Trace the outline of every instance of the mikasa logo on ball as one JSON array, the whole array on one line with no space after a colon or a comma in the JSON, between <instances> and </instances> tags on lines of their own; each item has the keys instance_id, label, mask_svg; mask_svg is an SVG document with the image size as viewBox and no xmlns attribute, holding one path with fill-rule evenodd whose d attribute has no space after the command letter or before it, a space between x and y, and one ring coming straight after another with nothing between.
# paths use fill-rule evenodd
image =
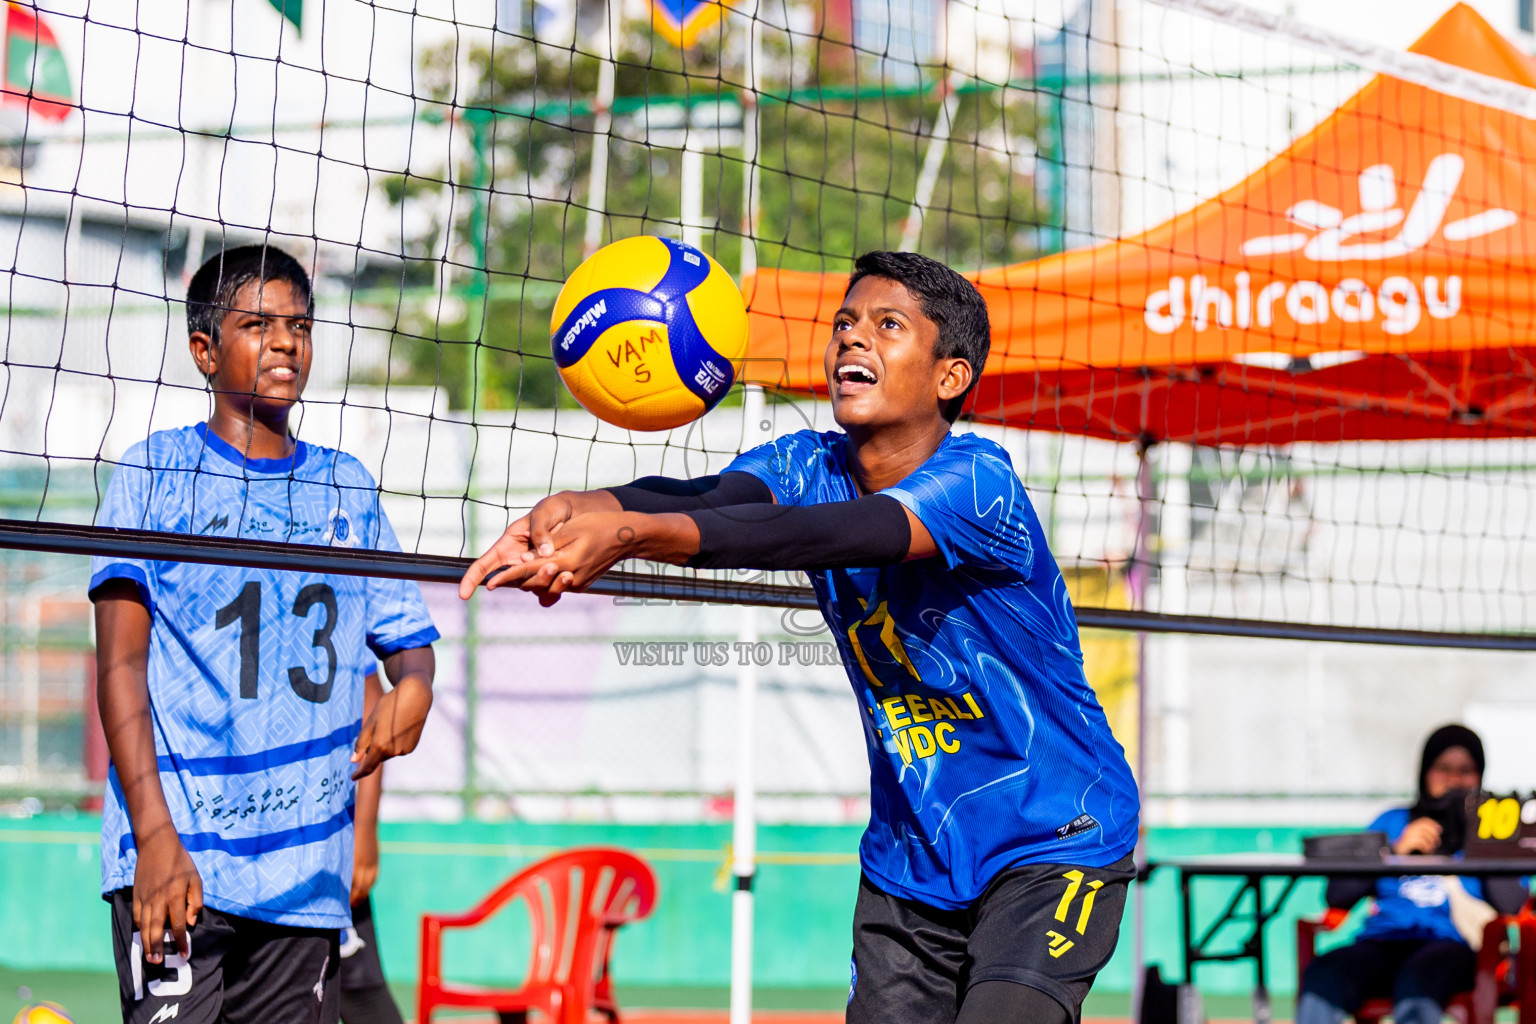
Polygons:
<instances>
[{"instance_id":1,"label":"mikasa logo on ball","mask_svg":"<svg viewBox=\"0 0 1536 1024\"><path fill-rule=\"evenodd\" d=\"M585 311L566 333L561 344L562 350L567 350L585 327L592 325L607 312L606 299L598 301Z\"/></svg>"}]
</instances>

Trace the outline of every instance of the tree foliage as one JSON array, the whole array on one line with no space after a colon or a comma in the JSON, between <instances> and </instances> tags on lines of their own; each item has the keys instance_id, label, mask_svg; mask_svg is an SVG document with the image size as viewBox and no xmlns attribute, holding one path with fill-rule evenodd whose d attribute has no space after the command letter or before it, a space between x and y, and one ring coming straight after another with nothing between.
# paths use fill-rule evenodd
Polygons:
<instances>
[{"instance_id":1,"label":"tree foliage","mask_svg":"<svg viewBox=\"0 0 1536 1024\"><path fill-rule=\"evenodd\" d=\"M592 54L497 34L497 45L473 48L468 55L468 78L478 84L471 102L455 111L474 143L461 163L434 176L454 186L452 286L463 302L401 321L394 370L410 382L444 385L454 405L495 408L546 407L569 399L558 383L549 350L549 317L559 285L581 260L595 117L591 108L600 64ZM940 103L939 90L894 89L859 81L857 62L812 65L795 82L787 43L768 34L766 88L760 103L758 263L763 266L843 273L859 252L899 244ZM632 30L620 40L603 240L643 233L678 235L680 215L680 132L662 127L705 104L738 102L741 59L727 44L682 53ZM918 248L963 270L1033 257L1042 211L1032 179L1036 109L1031 93L1012 88L963 93ZM704 158L705 247L728 269L740 267L745 175L740 144L724 145ZM433 100L448 103L459 68L451 46L423 53L419 72ZM419 178L385 183L390 202L441 201Z\"/></svg>"}]
</instances>

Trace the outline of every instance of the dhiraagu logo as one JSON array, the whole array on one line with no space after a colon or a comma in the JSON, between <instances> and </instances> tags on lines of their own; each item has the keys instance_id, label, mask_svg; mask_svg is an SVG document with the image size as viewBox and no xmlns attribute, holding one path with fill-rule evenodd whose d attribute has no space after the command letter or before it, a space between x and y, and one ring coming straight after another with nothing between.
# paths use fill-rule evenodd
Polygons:
<instances>
[{"instance_id":1,"label":"dhiraagu logo","mask_svg":"<svg viewBox=\"0 0 1536 1024\"><path fill-rule=\"evenodd\" d=\"M1335 318L1344 323L1374 324L1389 336L1411 333L1425 318L1449 320L1461 312L1462 280L1457 274L1387 275L1375 280L1367 268L1363 276L1342 278L1330 287L1319 280L1266 279L1251 269L1235 273L1230 280L1199 274L1172 277L1145 301L1144 322L1156 334L1171 334L1187 323L1196 333L1214 328L1271 329L1282 316L1300 327L1321 324ZM1301 200L1285 210L1288 224L1296 230L1246 239L1239 248L1242 256L1250 258L1297 253L1318 265L1351 261L1365 264L1401 258L1423 249L1437 238L1452 245L1500 232L1515 225L1520 217L1511 210L1490 207L1448 223L1444 221L1464 175L1465 159L1448 152L1432 159L1408 209L1399 200L1396 169L1386 163L1367 167L1357 175L1358 212L1350 213L1318 200Z\"/></svg>"},{"instance_id":2,"label":"dhiraagu logo","mask_svg":"<svg viewBox=\"0 0 1536 1024\"><path fill-rule=\"evenodd\" d=\"M1411 209L1405 213L1398 201L1395 169L1386 163L1366 168L1358 176L1359 213L1346 217L1341 210L1313 200L1300 201L1287 209L1287 219L1300 230L1286 234L1257 237L1244 242L1240 250L1245 257L1302 251L1304 257L1320 263L1350 260L1385 260L1407 255L1427 245L1443 227L1443 238L1453 242L1468 240L1508 228L1518 222L1518 215L1508 209L1490 208L1448 224L1443 222L1464 173L1465 160L1457 154L1442 154L1431 160ZM1394 237L1369 241L1363 239L1398 228Z\"/></svg>"}]
</instances>

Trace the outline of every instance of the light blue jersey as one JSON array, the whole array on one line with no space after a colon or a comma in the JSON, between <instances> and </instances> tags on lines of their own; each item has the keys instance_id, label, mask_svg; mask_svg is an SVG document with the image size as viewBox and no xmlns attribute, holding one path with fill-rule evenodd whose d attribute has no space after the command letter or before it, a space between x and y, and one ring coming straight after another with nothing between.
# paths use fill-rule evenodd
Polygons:
<instances>
[{"instance_id":1,"label":"light blue jersey","mask_svg":"<svg viewBox=\"0 0 1536 1024\"><path fill-rule=\"evenodd\" d=\"M176 827L201 876L207 905L233 915L292 926L346 928L350 923L353 799L350 754L361 724L364 677L378 657L429 644L438 638L417 585L410 581L99 556L93 560L92 593L108 579L132 580L152 613L148 682L162 788ZM249 459L201 425L156 433L127 451L109 486L97 525L196 535L399 551L370 474L351 455L299 442L291 459ZM109 775L103 818L103 892L132 885L136 861L134 838L115 769Z\"/></svg>"},{"instance_id":2,"label":"light blue jersey","mask_svg":"<svg viewBox=\"0 0 1536 1024\"><path fill-rule=\"evenodd\" d=\"M1138 800L1133 774L1084 673L1076 621L1059 568L1005 449L978 436L950 434L919 469L883 493L900 502L925 526L938 547L938 556L879 568L818 571L808 573L858 699L871 766L871 821L860 847L862 869L877 886L894 895L953 910L972 903L999 872L1014 864L1047 863L1108 866L1131 852L1137 840ZM740 455L726 470L753 474L768 485L781 505L793 506L852 500L859 497L847 470L847 435L807 429Z\"/></svg>"}]
</instances>

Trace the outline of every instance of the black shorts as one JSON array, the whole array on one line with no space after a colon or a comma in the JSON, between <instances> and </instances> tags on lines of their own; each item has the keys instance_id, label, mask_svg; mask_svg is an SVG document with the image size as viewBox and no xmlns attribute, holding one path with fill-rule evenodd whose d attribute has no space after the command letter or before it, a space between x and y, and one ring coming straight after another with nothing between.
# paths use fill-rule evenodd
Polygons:
<instances>
[{"instance_id":1,"label":"black shorts","mask_svg":"<svg viewBox=\"0 0 1536 1024\"><path fill-rule=\"evenodd\" d=\"M370 897L352 907L353 925L342 934L340 952L340 984L341 994L340 1013L343 1024L402 1024L402 1018L388 988L382 968Z\"/></svg>"},{"instance_id":2,"label":"black shorts","mask_svg":"<svg viewBox=\"0 0 1536 1024\"><path fill-rule=\"evenodd\" d=\"M1059 864L1020 865L1001 872L969 908L948 911L890 895L862 877L854 916L852 976L847 1013L847 1024L948 1024L955 1021L970 986L989 981L1010 982L1043 992L1061 1004L1070 1020L1078 1022L1082 1003L1094 980L1115 949L1129 881L1134 875L1133 858L1127 857L1108 867L1096 868Z\"/></svg>"},{"instance_id":3,"label":"black shorts","mask_svg":"<svg viewBox=\"0 0 1536 1024\"><path fill-rule=\"evenodd\" d=\"M205 907L189 932L190 956L183 960L167 932L162 938L165 956L162 964L145 963L140 937L132 918L132 890L124 887L110 895L114 952L124 1024L304 1024L335 1024L339 1018L339 930L290 927L233 916Z\"/></svg>"}]
</instances>

